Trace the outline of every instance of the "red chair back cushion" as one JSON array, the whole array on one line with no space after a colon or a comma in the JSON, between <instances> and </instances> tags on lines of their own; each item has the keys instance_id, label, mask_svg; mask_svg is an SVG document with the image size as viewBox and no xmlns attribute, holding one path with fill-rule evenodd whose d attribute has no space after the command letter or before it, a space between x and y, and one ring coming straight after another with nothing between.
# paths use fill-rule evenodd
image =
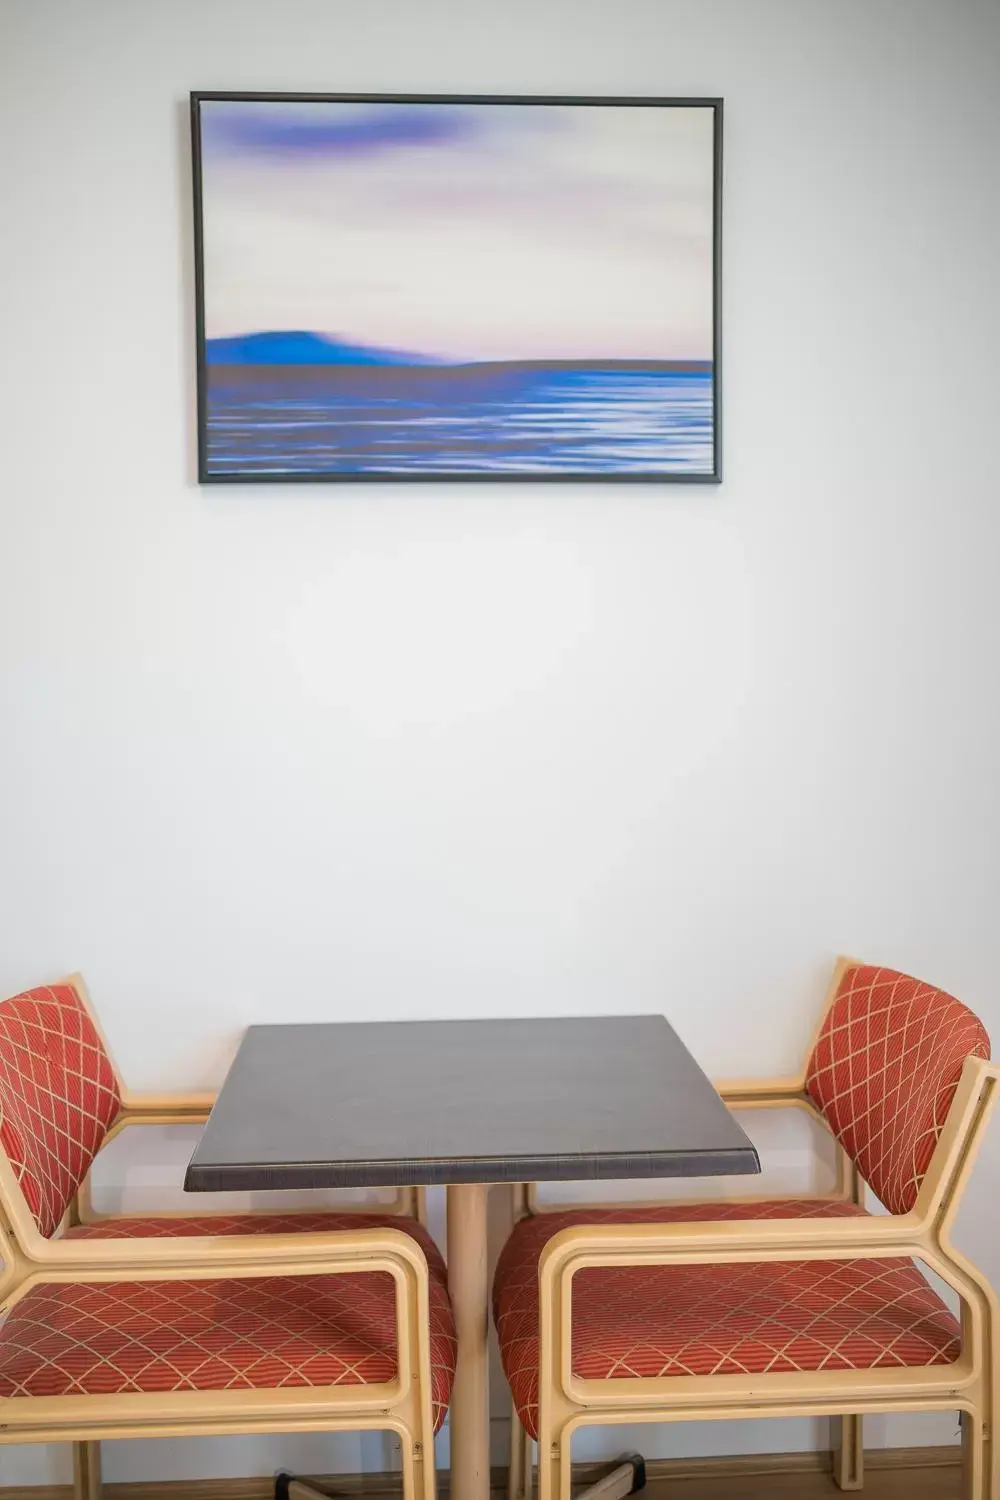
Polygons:
<instances>
[{"instance_id":1,"label":"red chair back cushion","mask_svg":"<svg viewBox=\"0 0 1000 1500\"><path fill-rule=\"evenodd\" d=\"M122 1105L113 1067L95 1026L71 984L34 989L0 1003L0 1141L40 1232L48 1238L56 1230Z\"/></svg>"},{"instance_id":2,"label":"red chair back cushion","mask_svg":"<svg viewBox=\"0 0 1000 1500\"><path fill-rule=\"evenodd\" d=\"M857 965L846 970L809 1062L806 1080L807 1092L880 1201L891 1213L906 1213L913 1207L952 1102L966 1057L990 1057L989 1037L979 1019L957 999L932 986L893 970Z\"/></svg>"}]
</instances>

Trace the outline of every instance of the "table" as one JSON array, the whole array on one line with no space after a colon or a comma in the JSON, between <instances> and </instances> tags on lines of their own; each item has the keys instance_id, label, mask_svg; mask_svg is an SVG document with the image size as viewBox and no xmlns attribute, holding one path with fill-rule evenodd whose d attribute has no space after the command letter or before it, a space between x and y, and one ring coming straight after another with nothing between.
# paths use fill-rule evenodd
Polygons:
<instances>
[{"instance_id":1,"label":"table","mask_svg":"<svg viewBox=\"0 0 1000 1500\"><path fill-rule=\"evenodd\" d=\"M630 1016L482 1021L255 1025L247 1031L187 1170L185 1186L190 1192L445 1184L447 1191L447 1259L458 1341L458 1361L451 1405L452 1493L459 1500L489 1500L487 1196L488 1184L742 1174L759 1172L757 1151L663 1016Z\"/></svg>"}]
</instances>

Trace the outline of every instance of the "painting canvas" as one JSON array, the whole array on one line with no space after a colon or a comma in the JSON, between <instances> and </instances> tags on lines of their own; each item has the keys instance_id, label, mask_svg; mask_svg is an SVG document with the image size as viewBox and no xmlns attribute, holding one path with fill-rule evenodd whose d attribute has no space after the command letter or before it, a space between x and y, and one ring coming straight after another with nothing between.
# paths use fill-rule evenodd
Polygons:
<instances>
[{"instance_id":1,"label":"painting canvas","mask_svg":"<svg viewBox=\"0 0 1000 1500\"><path fill-rule=\"evenodd\" d=\"M648 100L246 95L192 95L197 270L200 476L202 481L410 479L597 479L714 480L719 478L719 185L722 104L716 100Z\"/></svg>"}]
</instances>

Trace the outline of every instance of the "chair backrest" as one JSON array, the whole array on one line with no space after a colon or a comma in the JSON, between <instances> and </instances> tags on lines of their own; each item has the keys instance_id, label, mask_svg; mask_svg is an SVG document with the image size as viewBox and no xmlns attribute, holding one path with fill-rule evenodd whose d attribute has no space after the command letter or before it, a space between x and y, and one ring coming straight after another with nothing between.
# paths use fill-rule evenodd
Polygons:
<instances>
[{"instance_id":1,"label":"chair backrest","mask_svg":"<svg viewBox=\"0 0 1000 1500\"><path fill-rule=\"evenodd\" d=\"M117 1076L94 1022L71 982L28 991L0 1003L0 1142L40 1232L48 1238L59 1225L121 1107Z\"/></svg>"},{"instance_id":2,"label":"chair backrest","mask_svg":"<svg viewBox=\"0 0 1000 1500\"><path fill-rule=\"evenodd\" d=\"M879 1200L891 1213L906 1213L913 1207L947 1116L967 1056L990 1057L990 1040L980 1020L957 999L934 987L892 970L860 965L846 969L807 1067L806 1091Z\"/></svg>"}]
</instances>

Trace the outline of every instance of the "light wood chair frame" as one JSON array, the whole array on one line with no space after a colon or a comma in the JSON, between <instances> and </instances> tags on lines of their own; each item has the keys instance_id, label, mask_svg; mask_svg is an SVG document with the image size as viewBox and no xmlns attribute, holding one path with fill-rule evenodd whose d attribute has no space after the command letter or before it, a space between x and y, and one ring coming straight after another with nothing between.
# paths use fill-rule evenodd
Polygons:
<instances>
[{"instance_id":1,"label":"light wood chair frame","mask_svg":"<svg viewBox=\"0 0 1000 1500\"><path fill-rule=\"evenodd\" d=\"M5 1153L0 1152L0 1316L37 1286L48 1283L125 1282L389 1273L396 1289L397 1372L395 1381L376 1385L0 1398L0 1444L70 1442L74 1447L74 1500L101 1500L100 1442L105 1439L184 1437L272 1432L381 1430L394 1432L401 1444L404 1500L435 1500L434 1427L432 1411L428 1265L421 1246L408 1234L393 1227L294 1233L78 1240L42 1236ZM130 1125L203 1123L215 1101L212 1094L133 1093L127 1090L112 1059L123 1105L104 1144ZM423 1192L407 1189L386 1212L423 1217ZM93 1214L85 1191L71 1206L67 1219L71 1224L126 1216ZM59 982L71 985L104 1039L80 975ZM369 1205L344 1205L344 1210L372 1211ZM174 1216L143 1213L142 1218Z\"/></svg>"},{"instance_id":2,"label":"light wood chair frame","mask_svg":"<svg viewBox=\"0 0 1000 1500\"><path fill-rule=\"evenodd\" d=\"M546 1246L540 1259L539 1500L570 1500L572 1433L584 1426L794 1416L840 1417L838 1442L833 1454L833 1479L842 1490L860 1490L863 1485L863 1418L864 1414L957 1409L962 1414L963 1500L1000 1500L1000 1443L993 1441L1000 1390L997 1296L984 1275L953 1245L952 1232L955 1216L996 1101L1000 1067L972 1056L965 1063L948 1116L911 1212L871 1217L580 1225L560 1231ZM572 1373L572 1281L579 1271L593 1267L704 1264L774 1261L889 1259L897 1256L921 1261L955 1291L961 1301L962 1353L955 1363L925 1368L767 1374L752 1378L736 1375L581 1380ZM804 1108L827 1132L829 1127L806 1093L804 1068L799 1077L718 1084L721 1096L732 1109ZM514 1410L511 1419L510 1500L523 1500L532 1493L528 1437ZM866 1190L854 1161L837 1143L837 1178L834 1193L793 1195L800 1199L864 1203ZM596 1204L541 1206L534 1184L515 1188L514 1216ZM837 961L816 1038L846 970L860 962L843 956Z\"/></svg>"}]
</instances>

